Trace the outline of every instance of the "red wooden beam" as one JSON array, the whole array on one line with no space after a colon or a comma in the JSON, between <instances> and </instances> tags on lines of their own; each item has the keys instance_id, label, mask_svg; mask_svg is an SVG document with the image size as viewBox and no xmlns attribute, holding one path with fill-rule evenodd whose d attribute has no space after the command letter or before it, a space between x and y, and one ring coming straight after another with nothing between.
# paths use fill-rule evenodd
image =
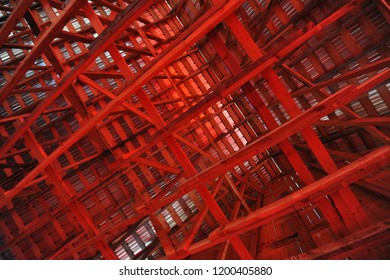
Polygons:
<instances>
[{"instance_id":1,"label":"red wooden beam","mask_svg":"<svg viewBox=\"0 0 390 280\"><path fill-rule=\"evenodd\" d=\"M196 217L196 219L187 233L185 238L178 248L179 254L180 255L183 251L187 251L193 240L203 221L206 216L209 209L206 205L201 209L199 209L199 211ZM220 177L215 184L211 194L212 195L214 199L221 187L223 182L223 177Z\"/></svg>"},{"instance_id":2,"label":"red wooden beam","mask_svg":"<svg viewBox=\"0 0 390 280\"><path fill-rule=\"evenodd\" d=\"M330 243L312 250L307 253L302 254L297 256L297 258L302 260L317 259L344 259L350 256L355 253L359 252L363 250L369 250L378 247L378 245L383 245L390 242L390 218L363 229L348 236L339 240Z\"/></svg>"},{"instance_id":3,"label":"red wooden beam","mask_svg":"<svg viewBox=\"0 0 390 280\"><path fill-rule=\"evenodd\" d=\"M286 65L282 64L281 67L289 73L308 86L312 89L314 93L319 93L320 100L329 95L324 91L319 88L315 90L316 85L309 80L298 73ZM390 138L385 134L376 128L374 125L364 126L367 132L375 136L379 139L384 143L389 144L390 142ZM359 120L362 118L357 114L353 110L349 108L344 106L345 107L339 108L349 117ZM378 64L374 63L375 67L374 68L378 67L382 67L388 62L381 60ZM367 66L362 68L366 69L370 69L370 64ZM293 96L297 96L296 94L299 90L291 95ZM333 79L330 81L335 82L338 80Z\"/></svg>"},{"instance_id":4,"label":"red wooden beam","mask_svg":"<svg viewBox=\"0 0 390 280\"><path fill-rule=\"evenodd\" d=\"M306 94L306 93L315 91L346 80L354 78L372 72L377 72L383 69L390 67L390 58L385 58L374 62L357 69L351 70L341 75L319 83L311 85L310 87L300 89L293 93L294 98L295 97ZM288 67L284 69L289 70Z\"/></svg>"},{"instance_id":5,"label":"red wooden beam","mask_svg":"<svg viewBox=\"0 0 390 280\"><path fill-rule=\"evenodd\" d=\"M390 126L390 117L368 117L366 118L362 118L346 120L328 120L320 121L315 123L316 126Z\"/></svg>"},{"instance_id":6,"label":"red wooden beam","mask_svg":"<svg viewBox=\"0 0 390 280\"><path fill-rule=\"evenodd\" d=\"M98 84L89 78L85 75L81 74L78 78L78 80L91 87L95 89L112 99L113 99L117 96L115 94ZM155 124L154 120L144 113L138 109L135 105L130 104L126 101L121 104L122 108L123 107L131 112L132 112L141 118L151 123Z\"/></svg>"},{"instance_id":7,"label":"red wooden beam","mask_svg":"<svg viewBox=\"0 0 390 280\"><path fill-rule=\"evenodd\" d=\"M23 16L29 8L32 3L35 0L25 0L23 1L19 1L13 9L6 22L1 26L0 31L0 47L3 47L3 44L7 42L8 38L8 37L11 32L15 28L17 23Z\"/></svg>"}]
</instances>

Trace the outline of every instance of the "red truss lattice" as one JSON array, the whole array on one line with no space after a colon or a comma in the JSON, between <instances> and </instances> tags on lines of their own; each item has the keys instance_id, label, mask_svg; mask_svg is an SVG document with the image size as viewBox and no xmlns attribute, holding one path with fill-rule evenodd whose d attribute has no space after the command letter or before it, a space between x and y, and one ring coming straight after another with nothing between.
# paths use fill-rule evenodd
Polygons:
<instances>
[{"instance_id":1,"label":"red truss lattice","mask_svg":"<svg viewBox=\"0 0 390 280\"><path fill-rule=\"evenodd\" d=\"M16 1L0 1L0 259L239 259L389 259L390 176L388 165L390 156L389 67L390 13L386 1L229 0L197 1L173 0L160 1L56 0Z\"/></svg>"}]
</instances>

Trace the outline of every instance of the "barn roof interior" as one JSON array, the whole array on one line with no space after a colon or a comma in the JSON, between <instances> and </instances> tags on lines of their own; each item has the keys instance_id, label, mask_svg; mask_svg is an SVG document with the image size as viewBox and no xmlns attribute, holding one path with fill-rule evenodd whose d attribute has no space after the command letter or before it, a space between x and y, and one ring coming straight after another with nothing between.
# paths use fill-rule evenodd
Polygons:
<instances>
[{"instance_id":1,"label":"barn roof interior","mask_svg":"<svg viewBox=\"0 0 390 280\"><path fill-rule=\"evenodd\" d=\"M0 259L376 259L390 259L390 93L390 6L387 0L155 0L0 0Z\"/></svg>"}]
</instances>

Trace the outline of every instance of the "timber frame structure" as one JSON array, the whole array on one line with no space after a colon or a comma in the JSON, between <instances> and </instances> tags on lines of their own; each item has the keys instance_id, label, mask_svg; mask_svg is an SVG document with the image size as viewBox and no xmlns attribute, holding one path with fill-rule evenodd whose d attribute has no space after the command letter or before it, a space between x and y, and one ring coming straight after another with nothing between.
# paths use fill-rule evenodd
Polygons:
<instances>
[{"instance_id":1,"label":"timber frame structure","mask_svg":"<svg viewBox=\"0 0 390 280\"><path fill-rule=\"evenodd\" d=\"M390 93L390 6L387 0L155 0L0 0L0 259L390 259Z\"/></svg>"}]
</instances>

